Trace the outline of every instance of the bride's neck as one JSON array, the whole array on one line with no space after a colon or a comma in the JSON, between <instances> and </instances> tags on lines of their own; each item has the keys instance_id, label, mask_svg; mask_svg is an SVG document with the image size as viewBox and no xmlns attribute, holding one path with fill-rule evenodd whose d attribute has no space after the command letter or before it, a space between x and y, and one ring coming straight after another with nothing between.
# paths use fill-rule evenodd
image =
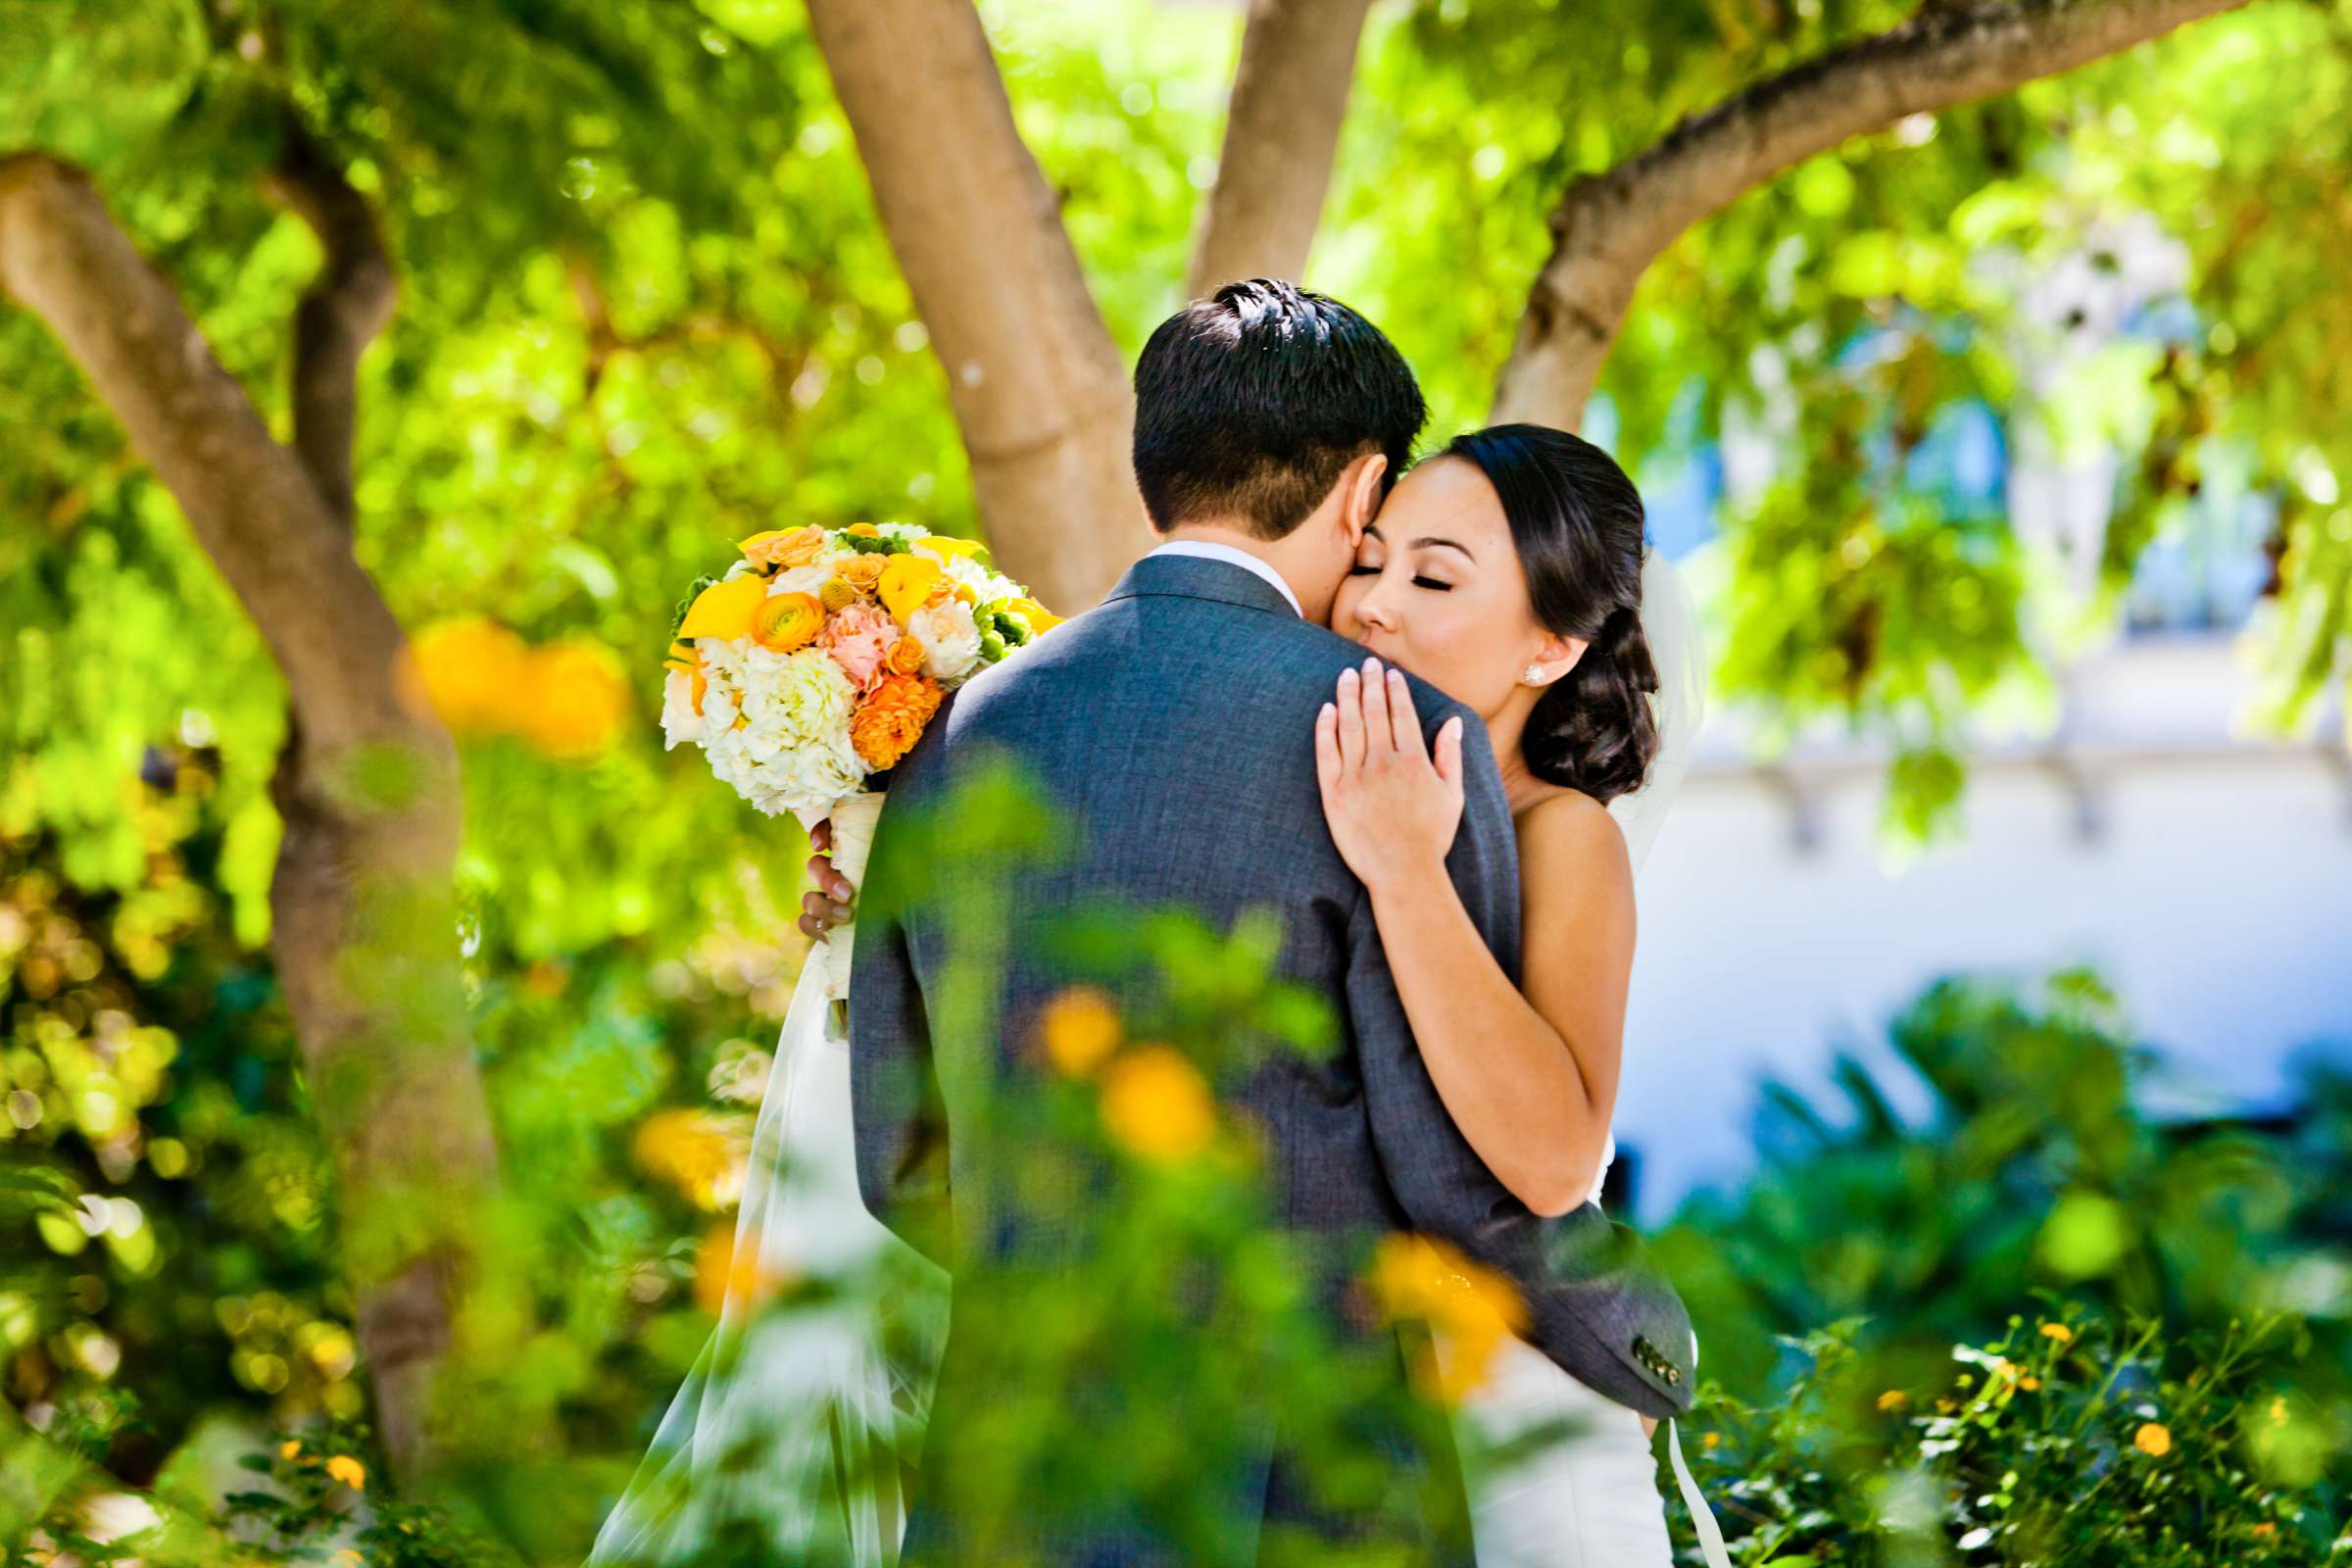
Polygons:
<instances>
[{"instance_id":1,"label":"bride's neck","mask_svg":"<svg viewBox=\"0 0 2352 1568\"><path fill-rule=\"evenodd\" d=\"M1555 787L1536 777L1527 767L1522 744L1527 716L1527 704L1507 703L1501 711L1486 719L1490 744L1505 792L1507 805L1514 816L1553 791Z\"/></svg>"}]
</instances>

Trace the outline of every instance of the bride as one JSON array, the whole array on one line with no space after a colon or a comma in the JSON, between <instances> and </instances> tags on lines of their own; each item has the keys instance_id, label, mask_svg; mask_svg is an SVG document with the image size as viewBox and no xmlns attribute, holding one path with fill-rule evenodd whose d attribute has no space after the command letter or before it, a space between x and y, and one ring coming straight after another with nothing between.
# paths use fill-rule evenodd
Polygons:
<instances>
[{"instance_id":1,"label":"bride","mask_svg":"<svg viewBox=\"0 0 2352 1568\"><path fill-rule=\"evenodd\" d=\"M1666 558L1645 548L1640 494L1612 459L1573 434L1509 424L1462 436L1402 477L1383 505L1334 608L1333 629L1366 646L1364 673L1348 673L1313 725L1326 815L1339 850L1368 888L1399 992L1433 1080L1465 1138L1502 1183L1538 1213L1561 1214L1597 1198L1608 1164L1635 932L1635 876L1690 761L1704 675L1690 597ZM745 1544L865 1568L894 1562L905 1514L898 1481L918 1450L942 1281L862 1209L850 1153L847 1050L820 962L812 960L790 1008L760 1114L722 1322L598 1542L591 1568L693 1561L722 1520L753 1531ZM1665 1568L1671 1559L1647 1419L1589 1390L1528 1345L1510 1341L1457 1412L1479 1568ZM1433 759L1391 664L1453 694L1485 720L1518 831L1524 908L1524 995L1483 946L1442 866L1462 809L1460 732L1442 731ZM757 1313L760 1258L883 1265L905 1298L817 1316ZM820 823L802 929L816 938L849 921L855 867L835 864ZM1727 1559L1670 1430L1670 1456L1711 1564ZM1513 1435L1548 1428L1567 1435L1506 1463ZM921 1326L906 1345L886 1345L877 1324L894 1319Z\"/></svg>"}]
</instances>

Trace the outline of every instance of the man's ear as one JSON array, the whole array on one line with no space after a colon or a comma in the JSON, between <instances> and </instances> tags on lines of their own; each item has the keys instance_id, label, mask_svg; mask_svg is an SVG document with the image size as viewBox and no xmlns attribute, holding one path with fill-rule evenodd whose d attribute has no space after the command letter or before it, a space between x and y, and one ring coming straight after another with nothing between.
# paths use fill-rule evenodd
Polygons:
<instances>
[{"instance_id":1,"label":"man's ear","mask_svg":"<svg viewBox=\"0 0 2352 1568\"><path fill-rule=\"evenodd\" d=\"M1348 547L1351 553L1360 543L1366 529L1375 518L1384 496L1383 480L1389 467L1386 454L1374 453L1355 460L1343 474L1341 519Z\"/></svg>"}]
</instances>

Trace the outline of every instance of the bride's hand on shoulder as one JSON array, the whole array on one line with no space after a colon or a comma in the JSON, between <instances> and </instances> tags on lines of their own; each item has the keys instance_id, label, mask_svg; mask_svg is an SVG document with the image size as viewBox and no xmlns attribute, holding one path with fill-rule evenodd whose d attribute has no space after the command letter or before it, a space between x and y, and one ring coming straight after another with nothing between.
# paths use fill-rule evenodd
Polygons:
<instances>
[{"instance_id":1,"label":"bride's hand on shoulder","mask_svg":"<svg viewBox=\"0 0 2352 1568\"><path fill-rule=\"evenodd\" d=\"M799 929L813 940L823 941L832 929L850 922L853 917L851 903L855 890L848 878L837 872L830 858L830 822L826 820L818 822L810 832L810 848L815 852L806 864L816 888L803 897L804 913L798 921Z\"/></svg>"},{"instance_id":2,"label":"bride's hand on shoulder","mask_svg":"<svg viewBox=\"0 0 2352 1568\"><path fill-rule=\"evenodd\" d=\"M1426 744L1407 681L1401 673L1369 659L1361 668L1342 672L1333 701L1323 706L1314 728L1317 770L1324 811L1335 842L1350 869L1370 888L1426 886L1430 876L1444 877L1444 861L1454 840L1463 809L1462 719L1453 716L1439 732L1434 760Z\"/></svg>"}]
</instances>

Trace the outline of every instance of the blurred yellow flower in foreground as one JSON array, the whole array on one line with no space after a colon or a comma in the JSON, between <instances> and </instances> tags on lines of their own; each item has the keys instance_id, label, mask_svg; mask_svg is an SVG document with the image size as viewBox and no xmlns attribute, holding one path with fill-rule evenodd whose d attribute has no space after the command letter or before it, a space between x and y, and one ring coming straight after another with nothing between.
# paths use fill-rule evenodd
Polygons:
<instances>
[{"instance_id":1,"label":"blurred yellow flower in foreground","mask_svg":"<svg viewBox=\"0 0 2352 1568\"><path fill-rule=\"evenodd\" d=\"M761 1260L755 1250L736 1250L734 1223L722 1222L713 1226L698 1249L694 1292L695 1303L712 1316L719 1316L729 1299L740 1299L755 1307L771 1297L791 1278L788 1272L772 1272L762 1267Z\"/></svg>"},{"instance_id":2,"label":"blurred yellow flower in foreground","mask_svg":"<svg viewBox=\"0 0 2352 1568\"><path fill-rule=\"evenodd\" d=\"M599 640L575 634L533 649L513 631L483 616L462 616L435 622L419 630L412 642L412 699L427 706L459 737L516 734L553 757L573 760L595 756L612 745L628 721L634 706L630 681L618 658Z\"/></svg>"},{"instance_id":3,"label":"blurred yellow flower in foreground","mask_svg":"<svg viewBox=\"0 0 2352 1568\"><path fill-rule=\"evenodd\" d=\"M1055 1067L1068 1076L1082 1076L1091 1073L1118 1048L1122 1038L1122 1023L1108 996L1087 986L1073 986L1059 993L1048 1004L1040 1017L1039 1034L1045 1053Z\"/></svg>"},{"instance_id":4,"label":"blurred yellow flower in foreground","mask_svg":"<svg viewBox=\"0 0 2352 1568\"><path fill-rule=\"evenodd\" d=\"M1456 1403L1484 1381L1489 1364L1505 1337L1523 1333L1528 1323L1525 1303L1504 1277L1471 1260L1446 1243L1416 1235L1395 1234L1383 1238L1376 1250L1370 1279L1373 1295L1388 1319L1422 1318L1446 1339L1448 1354L1435 1367L1420 1371L1431 1393L1446 1403Z\"/></svg>"},{"instance_id":5,"label":"blurred yellow flower in foreground","mask_svg":"<svg viewBox=\"0 0 2352 1568\"><path fill-rule=\"evenodd\" d=\"M629 719L633 704L629 681L617 657L602 643L586 637L568 637L535 649L526 667L516 712L518 731L544 754L563 759L577 760L594 756L609 748Z\"/></svg>"},{"instance_id":6,"label":"blurred yellow flower in foreground","mask_svg":"<svg viewBox=\"0 0 2352 1568\"><path fill-rule=\"evenodd\" d=\"M281 1444L279 1450L281 1460L291 1461L297 1458L302 1453L302 1444L297 1440L287 1440Z\"/></svg>"},{"instance_id":7,"label":"blurred yellow flower in foreground","mask_svg":"<svg viewBox=\"0 0 2352 1568\"><path fill-rule=\"evenodd\" d=\"M1890 1390L1882 1394L1876 1402L1878 1409L1884 1412L1893 1412L1902 1410L1908 1407L1910 1400L1908 1394L1900 1390Z\"/></svg>"},{"instance_id":8,"label":"blurred yellow flower in foreground","mask_svg":"<svg viewBox=\"0 0 2352 1568\"><path fill-rule=\"evenodd\" d=\"M508 729L531 651L514 631L484 616L468 615L436 621L418 630L412 642L414 668L422 688L419 694L453 733L466 736L497 733Z\"/></svg>"},{"instance_id":9,"label":"blurred yellow flower in foreground","mask_svg":"<svg viewBox=\"0 0 2352 1568\"><path fill-rule=\"evenodd\" d=\"M2171 1451L2172 1439L2168 1429L2160 1424L2148 1421L2137 1428L2133 1441L2136 1447L2154 1457L2162 1457Z\"/></svg>"},{"instance_id":10,"label":"blurred yellow flower in foreground","mask_svg":"<svg viewBox=\"0 0 2352 1568\"><path fill-rule=\"evenodd\" d=\"M356 1490L364 1490L367 1478L365 1468L359 1460L348 1455L336 1455L326 1460L325 1471L330 1478Z\"/></svg>"},{"instance_id":11,"label":"blurred yellow flower in foreground","mask_svg":"<svg viewBox=\"0 0 2352 1568\"><path fill-rule=\"evenodd\" d=\"M678 1108L656 1112L639 1127L632 1144L632 1155L646 1172L678 1188L692 1201L710 1211L728 1204L741 1191L743 1151L719 1118L698 1110Z\"/></svg>"},{"instance_id":12,"label":"blurred yellow flower in foreground","mask_svg":"<svg viewBox=\"0 0 2352 1568\"><path fill-rule=\"evenodd\" d=\"M1102 1073L1102 1114L1109 1135L1135 1154L1157 1163L1177 1163L1191 1158L1206 1149L1215 1131L1215 1107L1207 1084L1193 1063L1176 1051L1163 1046L1144 1046L1113 1061Z\"/></svg>"},{"instance_id":13,"label":"blurred yellow flower in foreground","mask_svg":"<svg viewBox=\"0 0 2352 1568\"><path fill-rule=\"evenodd\" d=\"M2072 1342L2075 1333L2064 1324L2045 1322L2039 1326L2039 1332L2042 1336L2050 1339L2063 1346Z\"/></svg>"}]
</instances>

